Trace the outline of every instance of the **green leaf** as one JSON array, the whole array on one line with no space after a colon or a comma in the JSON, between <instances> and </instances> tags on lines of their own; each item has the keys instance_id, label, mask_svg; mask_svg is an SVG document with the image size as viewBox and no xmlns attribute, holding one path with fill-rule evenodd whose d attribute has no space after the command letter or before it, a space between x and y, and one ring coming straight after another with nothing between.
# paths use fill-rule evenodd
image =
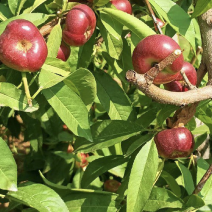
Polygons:
<instances>
[{"instance_id":1,"label":"green leaf","mask_svg":"<svg viewBox=\"0 0 212 212\"><path fill-rule=\"evenodd\" d=\"M127 150L126 155L125 153L125 157L127 157L131 155L133 153L139 148L147 142L151 140L153 136L152 134L148 134L143 136L141 136L132 143Z\"/></svg>"},{"instance_id":2,"label":"green leaf","mask_svg":"<svg viewBox=\"0 0 212 212\"><path fill-rule=\"evenodd\" d=\"M145 144L144 146L137 155L133 164L132 170L131 171L130 178L128 186L127 207L127 212L139 212L143 210L150 196L156 177L158 166L158 154L156 146L153 140L152 141Z\"/></svg>"},{"instance_id":3,"label":"green leaf","mask_svg":"<svg viewBox=\"0 0 212 212\"><path fill-rule=\"evenodd\" d=\"M0 36L4 30L9 23L10 22L14 20L20 19L24 19L29 21L33 23L36 26L38 26L46 21L49 17L50 16L42 13L35 13L31 14L22 14L11 18L1 23L0 24Z\"/></svg>"},{"instance_id":4,"label":"green leaf","mask_svg":"<svg viewBox=\"0 0 212 212\"><path fill-rule=\"evenodd\" d=\"M100 15L102 24L100 23L98 24L100 28L101 33L104 39L106 45L107 51L112 58L119 59L123 49L123 43L121 35L122 33L122 29L123 27L118 21L108 14L100 11ZM103 27L102 25L103 23Z\"/></svg>"},{"instance_id":5,"label":"green leaf","mask_svg":"<svg viewBox=\"0 0 212 212\"><path fill-rule=\"evenodd\" d=\"M3 22L7 20L7 19L12 17L13 15L7 5L6 7L4 4L0 3L0 18Z\"/></svg>"},{"instance_id":6,"label":"green leaf","mask_svg":"<svg viewBox=\"0 0 212 212\"><path fill-rule=\"evenodd\" d=\"M118 21L118 22L127 27L141 39L142 39L147 36L154 34L156 34L151 28L137 18L133 16L122 11L116 9L106 8L102 8L101 11L102 11Z\"/></svg>"},{"instance_id":7,"label":"green leaf","mask_svg":"<svg viewBox=\"0 0 212 212\"><path fill-rule=\"evenodd\" d=\"M89 184L99 176L104 173L111 169L124 163L127 162L128 159L124 158L122 155L109 155L111 156L106 156L95 160L90 163L89 164L84 173L82 178L81 183L82 188L85 188L89 186Z\"/></svg>"},{"instance_id":8,"label":"green leaf","mask_svg":"<svg viewBox=\"0 0 212 212\"><path fill-rule=\"evenodd\" d=\"M13 15L16 15L17 8L19 3L20 3L20 0L8 0L8 5Z\"/></svg>"},{"instance_id":9,"label":"green leaf","mask_svg":"<svg viewBox=\"0 0 212 212\"><path fill-rule=\"evenodd\" d=\"M208 134L206 133L203 134L196 137L195 138L195 145L194 150L196 150L206 139Z\"/></svg>"},{"instance_id":10,"label":"green leaf","mask_svg":"<svg viewBox=\"0 0 212 212\"><path fill-rule=\"evenodd\" d=\"M95 6L99 7L104 5L108 3L110 0L94 0L93 3L94 1L94 6Z\"/></svg>"},{"instance_id":11,"label":"green leaf","mask_svg":"<svg viewBox=\"0 0 212 212\"><path fill-rule=\"evenodd\" d=\"M12 191L17 191L17 166L11 151L5 141L1 138L0 139L0 189L2 189Z\"/></svg>"},{"instance_id":12,"label":"green leaf","mask_svg":"<svg viewBox=\"0 0 212 212\"><path fill-rule=\"evenodd\" d=\"M74 134L85 138L90 141L92 141L93 140L91 135L90 128L88 120L88 112L84 104L78 95L74 92L67 86L63 83L61 82L56 85L50 88L43 90L43 93L49 103L62 120L67 126Z\"/></svg>"},{"instance_id":13,"label":"green leaf","mask_svg":"<svg viewBox=\"0 0 212 212\"><path fill-rule=\"evenodd\" d=\"M212 104L211 100L204 100L206 101L202 101L198 106L196 110L195 117L197 117L199 119L209 128L210 132L212 132L212 119L210 118L212 114Z\"/></svg>"},{"instance_id":14,"label":"green leaf","mask_svg":"<svg viewBox=\"0 0 212 212\"><path fill-rule=\"evenodd\" d=\"M188 168L187 168L179 162L177 161L176 160L176 164L179 168L182 174L182 180L183 186L184 186L186 190L189 195L193 193L191 192L193 192L195 187L194 188L194 183L192 177L192 176Z\"/></svg>"},{"instance_id":15,"label":"green leaf","mask_svg":"<svg viewBox=\"0 0 212 212\"><path fill-rule=\"evenodd\" d=\"M39 76L39 84L42 89L46 89L51 87L55 85L64 80L64 79L68 76L64 77L60 75L54 74L53 73L48 71L43 68L42 67L41 72Z\"/></svg>"},{"instance_id":16,"label":"green leaf","mask_svg":"<svg viewBox=\"0 0 212 212\"><path fill-rule=\"evenodd\" d=\"M77 93L81 98L84 103L87 107L87 109L90 109L91 104L93 103L96 97L97 90L96 86L96 82L94 77L92 73L88 70L83 68L79 68L79 69L72 73L71 74L71 75L64 80L64 83Z\"/></svg>"},{"instance_id":17,"label":"green leaf","mask_svg":"<svg viewBox=\"0 0 212 212\"><path fill-rule=\"evenodd\" d=\"M8 4L11 11L13 15L19 15L20 11L21 10L23 6L26 1L27 0L8 0Z\"/></svg>"},{"instance_id":18,"label":"green leaf","mask_svg":"<svg viewBox=\"0 0 212 212\"><path fill-rule=\"evenodd\" d=\"M136 115L127 96L123 90L121 88L109 75L102 71L100 72L95 72L94 75L96 79L97 83L97 95L100 101L100 102L104 108L108 113L109 117L113 120L129 120L131 121L136 119Z\"/></svg>"},{"instance_id":19,"label":"green leaf","mask_svg":"<svg viewBox=\"0 0 212 212\"><path fill-rule=\"evenodd\" d=\"M182 208L183 204L183 201L179 198L175 196L172 192L164 188L155 187L153 188L148 201L147 202L144 208L145 211L158 211L159 209L166 208Z\"/></svg>"},{"instance_id":20,"label":"green leaf","mask_svg":"<svg viewBox=\"0 0 212 212\"><path fill-rule=\"evenodd\" d=\"M207 205L211 204L212 194L212 177L210 176L204 185L201 191L200 190L200 194L206 205ZM208 169L209 167L209 165L204 159L200 158L197 161L197 185L201 179Z\"/></svg>"},{"instance_id":21,"label":"green leaf","mask_svg":"<svg viewBox=\"0 0 212 212\"><path fill-rule=\"evenodd\" d=\"M60 75L66 77L70 74L70 70L69 68L67 72L67 70L63 70L66 68L63 68L63 64L64 66L68 65L64 62L58 59L54 58L46 58L48 59L52 59L52 61L50 61L52 62L46 61L44 65L43 64L42 69L44 69L55 74ZM59 62L58 63L56 66L55 62ZM49 64L47 63L49 62Z\"/></svg>"},{"instance_id":22,"label":"green leaf","mask_svg":"<svg viewBox=\"0 0 212 212\"><path fill-rule=\"evenodd\" d=\"M90 212L100 212L100 209L106 212L112 212L116 211L116 204L115 200L117 197L117 195L113 193L88 189L72 189L69 187L55 184L49 181L40 173L42 178L47 185L58 193L65 202L68 208L71 212L77 212L81 211Z\"/></svg>"},{"instance_id":23,"label":"green leaf","mask_svg":"<svg viewBox=\"0 0 212 212\"><path fill-rule=\"evenodd\" d=\"M161 16L165 19L176 32L178 32L187 39L190 43L194 51L196 51L195 38L195 32L194 25L191 19L187 13L178 5L172 1L162 0L149 0L150 2Z\"/></svg>"},{"instance_id":24,"label":"green leaf","mask_svg":"<svg viewBox=\"0 0 212 212\"><path fill-rule=\"evenodd\" d=\"M62 36L62 30L60 24L56 24L58 25L55 25L51 31L50 36L49 34L47 43L48 51L48 57L53 57L53 58L55 57L56 59L58 52L59 48L61 44Z\"/></svg>"},{"instance_id":25,"label":"green leaf","mask_svg":"<svg viewBox=\"0 0 212 212\"><path fill-rule=\"evenodd\" d=\"M199 16L204 13L208 10L212 8L212 0L206 0L208 1L202 0L198 0L195 7L193 14L192 14L191 18L195 18L195 17Z\"/></svg>"},{"instance_id":26,"label":"green leaf","mask_svg":"<svg viewBox=\"0 0 212 212\"><path fill-rule=\"evenodd\" d=\"M0 85L0 106L7 106L15 110L28 112L32 112L38 110L38 106L39 107L36 101L34 99L32 102L32 107L29 106L27 100L26 96L24 91L17 89L15 85L11 84L12 83L1 82Z\"/></svg>"},{"instance_id":27,"label":"green leaf","mask_svg":"<svg viewBox=\"0 0 212 212\"><path fill-rule=\"evenodd\" d=\"M78 66L79 54L79 52L80 48L78 47L71 47L71 53L68 60L69 65L71 68L71 70L72 72L76 70Z\"/></svg>"},{"instance_id":28,"label":"green leaf","mask_svg":"<svg viewBox=\"0 0 212 212\"><path fill-rule=\"evenodd\" d=\"M111 57L110 56L107 52L102 52L102 56L104 57L107 62L110 67L111 65L111 67L113 71L117 76L118 78L122 80L122 83L126 83L126 78L125 80L126 72L128 70L123 70L123 68L121 64L121 63L120 59L119 61L114 59Z\"/></svg>"},{"instance_id":29,"label":"green leaf","mask_svg":"<svg viewBox=\"0 0 212 212\"><path fill-rule=\"evenodd\" d=\"M191 195L187 197L184 199L185 203L184 210L187 211L195 211L193 210L200 208L205 205L205 204L202 198L198 196L193 194L194 195Z\"/></svg>"},{"instance_id":30,"label":"green leaf","mask_svg":"<svg viewBox=\"0 0 212 212\"><path fill-rule=\"evenodd\" d=\"M93 193L96 192L92 190L88 190L88 192L77 192L73 193L73 192L64 196L63 199L65 202L69 210L69 211L74 212L104 212L113 212L117 211L115 199L118 197L114 195L111 193L107 192L97 193Z\"/></svg>"},{"instance_id":31,"label":"green leaf","mask_svg":"<svg viewBox=\"0 0 212 212\"><path fill-rule=\"evenodd\" d=\"M18 191L14 192L8 192L7 194L7 198L20 202L26 205L36 209L39 211L46 212L59 212L57 211L69 212L68 208L60 197L55 191L44 185L30 182L26 182L28 183L23 183L18 187Z\"/></svg>"},{"instance_id":32,"label":"green leaf","mask_svg":"<svg viewBox=\"0 0 212 212\"><path fill-rule=\"evenodd\" d=\"M84 45L79 48L78 59L77 69L78 68L88 68L89 64L90 64L93 52L93 47L95 43L96 39L95 41L96 35L96 30L91 37Z\"/></svg>"},{"instance_id":33,"label":"green leaf","mask_svg":"<svg viewBox=\"0 0 212 212\"><path fill-rule=\"evenodd\" d=\"M48 0L35 0L32 6L24 10L23 13L31 13L32 12L38 7L42 4Z\"/></svg>"},{"instance_id":34,"label":"green leaf","mask_svg":"<svg viewBox=\"0 0 212 212\"><path fill-rule=\"evenodd\" d=\"M163 170L161 174L161 176L167 183L169 187L176 196L179 197L181 196L181 191L180 187L177 183L175 179L172 175L167 172Z\"/></svg>"},{"instance_id":35,"label":"green leaf","mask_svg":"<svg viewBox=\"0 0 212 212\"><path fill-rule=\"evenodd\" d=\"M117 143L119 143L133 136L138 134L142 131L141 127L133 122L117 120L104 120L106 121L102 121L98 122L91 126L91 130L92 134L94 140L93 143L89 143L85 141L80 145L80 144L76 142L76 151L90 152L107 147L111 146Z\"/></svg>"},{"instance_id":36,"label":"green leaf","mask_svg":"<svg viewBox=\"0 0 212 212\"><path fill-rule=\"evenodd\" d=\"M156 116L157 125L160 126L162 126L164 121L179 107L172 105L162 105L162 109L159 110Z\"/></svg>"}]
</instances>

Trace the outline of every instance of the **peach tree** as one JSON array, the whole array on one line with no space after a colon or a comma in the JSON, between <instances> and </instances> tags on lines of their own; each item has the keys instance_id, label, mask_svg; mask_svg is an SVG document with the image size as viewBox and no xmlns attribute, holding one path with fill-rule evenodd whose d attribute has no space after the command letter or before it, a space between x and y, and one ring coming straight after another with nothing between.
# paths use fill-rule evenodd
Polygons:
<instances>
[{"instance_id":1,"label":"peach tree","mask_svg":"<svg viewBox=\"0 0 212 212\"><path fill-rule=\"evenodd\" d=\"M200 212L211 211L212 205L212 165L210 145L211 141L210 137L212 128L212 69L212 0L110 0L0 0L0 166L0 211L5 212L59 212L87 212L196 211Z\"/></svg>"}]
</instances>

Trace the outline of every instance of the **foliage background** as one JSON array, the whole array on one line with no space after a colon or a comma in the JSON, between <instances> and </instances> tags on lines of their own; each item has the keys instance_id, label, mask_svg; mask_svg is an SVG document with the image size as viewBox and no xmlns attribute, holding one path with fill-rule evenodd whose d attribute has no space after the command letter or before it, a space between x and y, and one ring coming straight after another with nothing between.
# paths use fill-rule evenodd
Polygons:
<instances>
[{"instance_id":1,"label":"foliage background","mask_svg":"<svg viewBox=\"0 0 212 212\"><path fill-rule=\"evenodd\" d=\"M27 100L23 87L17 88L21 82L21 73L0 64L1 83L0 90L0 120L3 127L1 131L0 148L0 200L2 204L10 201L10 205L0 210L5 212L14 210L26 212L41 211L87 211L110 212L118 211L122 212L159 211L211 211L212 205L212 178L209 178L201 192L197 195L192 194L193 190L208 168L212 158L204 159L200 157L163 161L158 156L157 150L153 139L156 133L166 128L166 119L174 114L178 106L164 105L153 101L125 80L125 75L127 70L133 69L131 58L133 50L140 40L149 35L155 34L153 22L145 5L142 1L131 1L133 8L134 16L115 9L108 0L94 0L92 7L97 17L97 27L91 39L84 45L80 47L71 47L71 55L66 63L56 58L61 41L63 25L56 24L49 35L45 37L48 48L48 57L40 72L27 75L31 94L39 93L33 101L33 107L28 107ZM191 0L178 1L164 0L149 0L157 16L167 23L162 32L171 37L177 33L180 46L184 50L183 54L186 61L190 61L195 53L197 46L201 46L201 38L199 26L196 17L209 9L212 5L211 1L198 0L195 10ZM30 21L40 28L45 24L57 17L57 11L60 10L59 18L77 4L66 0L37 0L33 1L21 0L1 0L0 5L0 35L10 21L22 18ZM209 99L198 104L196 115L186 126L195 136L195 151L211 133L212 127L212 106ZM122 183L117 193L103 191L103 183L108 179L115 179ZM78 152L89 153L89 164L85 170L76 166L76 161L80 161ZM74 151L67 153L67 149L70 144L74 147ZM195 68L199 67L201 59L201 54L195 64ZM201 86L205 86L208 77L204 77ZM196 123L196 118L203 122L199 127ZM69 130L63 130L63 124L67 125ZM125 36L130 32L132 36Z\"/></svg>"}]
</instances>

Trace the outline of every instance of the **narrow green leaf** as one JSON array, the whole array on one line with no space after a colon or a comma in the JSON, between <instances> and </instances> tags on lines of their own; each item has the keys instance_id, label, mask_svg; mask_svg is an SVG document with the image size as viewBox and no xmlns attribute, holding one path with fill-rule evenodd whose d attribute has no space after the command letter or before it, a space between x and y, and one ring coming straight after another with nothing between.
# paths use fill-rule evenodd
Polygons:
<instances>
[{"instance_id":1,"label":"narrow green leaf","mask_svg":"<svg viewBox=\"0 0 212 212\"><path fill-rule=\"evenodd\" d=\"M141 39L142 39L147 36L154 34L156 33L148 26L137 18L131 15L119 10L108 8L103 8L102 11L109 15L113 18L117 20L118 22L127 27Z\"/></svg>"},{"instance_id":2,"label":"narrow green leaf","mask_svg":"<svg viewBox=\"0 0 212 212\"><path fill-rule=\"evenodd\" d=\"M67 126L74 134L85 138L90 141L92 141L93 140L91 135L89 123L88 118L88 112L84 104L78 95L62 82L61 82L56 85L50 88L43 90L43 93L49 103L62 120Z\"/></svg>"},{"instance_id":3,"label":"narrow green leaf","mask_svg":"<svg viewBox=\"0 0 212 212\"><path fill-rule=\"evenodd\" d=\"M102 105L107 112L111 119L112 120L129 120L131 121L136 119L136 117L135 113L127 96L123 90L121 88L109 75L102 71L103 72L95 72L94 75L96 79L97 83L97 95Z\"/></svg>"},{"instance_id":4,"label":"narrow green leaf","mask_svg":"<svg viewBox=\"0 0 212 212\"><path fill-rule=\"evenodd\" d=\"M51 31L50 36L49 34L47 43L48 51L48 57L53 57L53 58L55 57L56 59L58 52L59 48L61 44L62 36L62 30L60 24L56 24L58 25L55 25Z\"/></svg>"},{"instance_id":5,"label":"narrow green leaf","mask_svg":"<svg viewBox=\"0 0 212 212\"><path fill-rule=\"evenodd\" d=\"M62 81L67 77L68 77L68 75L64 77L64 76L56 74L55 74L51 72L47 69L46 71L45 67L46 67L45 65L43 69L42 67L39 77L39 86L43 89L49 88L57 84Z\"/></svg>"},{"instance_id":6,"label":"narrow green leaf","mask_svg":"<svg viewBox=\"0 0 212 212\"><path fill-rule=\"evenodd\" d=\"M50 16L42 13L35 13L31 14L22 14L11 18L1 23L0 24L0 36L5 29L9 22L14 21L12 20L23 19L30 21L35 25L38 26L46 21L49 17Z\"/></svg>"},{"instance_id":7,"label":"narrow green leaf","mask_svg":"<svg viewBox=\"0 0 212 212\"><path fill-rule=\"evenodd\" d=\"M148 201L147 202L144 208L145 211L158 211L159 209L166 208L182 208L183 204L183 201L179 198L175 196L172 192L164 188L154 187L152 190L151 194Z\"/></svg>"},{"instance_id":8,"label":"narrow green leaf","mask_svg":"<svg viewBox=\"0 0 212 212\"><path fill-rule=\"evenodd\" d=\"M66 77L70 74L70 71L64 70L63 67L62 67L54 66L56 64L47 64L45 61L45 63L42 67L42 69L44 69L55 74L60 75ZM54 58L52 58L54 62L58 62L59 64L59 65L60 66L61 63L62 65L64 62L58 59Z\"/></svg>"},{"instance_id":9,"label":"narrow green leaf","mask_svg":"<svg viewBox=\"0 0 212 212\"><path fill-rule=\"evenodd\" d=\"M150 2L161 16L165 19L176 32L178 32L187 39L190 43L194 51L196 51L195 38L195 32L194 25L191 19L187 13L177 4L172 1L162 0L149 0Z\"/></svg>"},{"instance_id":10,"label":"narrow green leaf","mask_svg":"<svg viewBox=\"0 0 212 212\"><path fill-rule=\"evenodd\" d=\"M203 200L200 196L193 194L189 196L184 199L185 203L184 210L187 211L193 211L204 206L205 204Z\"/></svg>"},{"instance_id":11,"label":"narrow green leaf","mask_svg":"<svg viewBox=\"0 0 212 212\"><path fill-rule=\"evenodd\" d=\"M172 105L163 105L161 110L159 110L156 116L157 125L160 126L162 126L164 121L179 107Z\"/></svg>"},{"instance_id":12,"label":"narrow green leaf","mask_svg":"<svg viewBox=\"0 0 212 212\"><path fill-rule=\"evenodd\" d=\"M31 13L32 12L38 7L42 4L48 0L35 0L32 6L24 10L23 13Z\"/></svg>"},{"instance_id":13,"label":"narrow green leaf","mask_svg":"<svg viewBox=\"0 0 212 212\"><path fill-rule=\"evenodd\" d=\"M17 166L11 151L5 141L1 138L0 139L0 189L2 189L12 191L17 191Z\"/></svg>"},{"instance_id":14,"label":"narrow green leaf","mask_svg":"<svg viewBox=\"0 0 212 212\"><path fill-rule=\"evenodd\" d=\"M69 65L71 68L71 70L72 72L76 70L78 66L79 54L79 52L80 48L78 47L71 47L71 53L68 60Z\"/></svg>"},{"instance_id":15,"label":"narrow green leaf","mask_svg":"<svg viewBox=\"0 0 212 212\"><path fill-rule=\"evenodd\" d=\"M131 171L130 178L128 186L127 207L127 212L141 212L144 208L150 196L153 187L157 172L158 166L158 155L156 146L153 140L152 141L145 144L144 146L137 155L133 164L132 170Z\"/></svg>"},{"instance_id":16,"label":"narrow green leaf","mask_svg":"<svg viewBox=\"0 0 212 212\"><path fill-rule=\"evenodd\" d=\"M77 141L76 143L76 151L90 152L107 147L109 147L117 143L119 143L133 136L138 134L142 131L141 127L133 122L124 121L118 120L104 120L106 121L102 121L98 122L91 126L92 135L94 140L94 142L93 143L89 143L85 141L80 145Z\"/></svg>"},{"instance_id":17,"label":"narrow green leaf","mask_svg":"<svg viewBox=\"0 0 212 212\"><path fill-rule=\"evenodd\" d=\"M128 159L125 158L121 155L109 155L111 156L106 156L95 160L90 163L89 164L84 173L82 178L81 183L82 188L85 188L89 186L89 184L99 176L109 170L126 162L127 162Z\"/></svg>"},{"instance_id":18,"label":"narrow green leaf","mask_svg":"<svg viewBox=\"0 0 212 212\"><path fill-rule=\"evenodd\" d=\"M186 190L189 195L193 193L191 192L193 192L195 187L194 188L194 183L192 177L192 176L188 168L187 168L179 162L177 161L175 162L176 164L179 168L182 174L182 178L183 186L184 186Z\"/></svg>"},{"instance_id":19,"label":"narrow green leaf","mask_svg":"<svg viewBox=\"0 0 212 212\"><path fill-rule=\"evenodd\" d=\"M38 110L38 106L39 107L36 101L34 99L32 102L32 107L29 106L27 100L26 96L24 91L17 89L15 85L11 84L12 83L1 82L0 85L0 106L7 106L15 110L28 112L32 112Z\"/></svg>"},{"instance_id":20,"label":"narrow green leaf","mask_svg":"<svg viewBox=\"0 0 212 212\"><path fill-rule=\"evenodd\" d=\"M212 178L211 175L204 185L200 193L200 194L206 205L211 204L212 194ZM202 178L204 174L205 174L209 167L209 165L204 159L200 158L197 161L197 185Z\"/></svg>"},{"instance_id":21,"label":"narrow green leaf","mask_svg":"<svg viewBox=\"0 0 212 212\"><path fill-rule=\"evenodd\" d=\"M22 9L24 5L27 0L21 0L18 2L20 2L18 6L16 14L19 15L21 10Z\"/></svg>"},{"instance_id":22,"label":"narrow green leaf","mask_svg":"<svg viewBox=\"0 0 212 212\"><path fill-rule=\"evenodd\" d=\"M0 3L0 18L3 22L7 20L7 19L12 17L13 15L7 5L6 7L4 4Z\"/></svg>"},{"instance_id":23,"label":"narrow green leaf","mask_svg":"<svg viewBox=\"0 0 212 212\"><path fill-rule=\"evenodd\" d=\"M68 208L60 197L55 191L44 185L30 182L26 182L28 183L23 183L18 187L18 191L14 192L8 192L7 194L7 198L10 199L20 202L26 205L36 209L39 211L46 212L59 212L57 211L69 212Z\"/></svg>"},{"instance_id":24,"label":"narrow green leaf","mask_svg":"<svg viewBox=\"0 0 212 212\"><path fill-rule=\"evenodd\" d=\"M127 157L131 155L133 153L139 148L147 142L151 140L153 136L152 134L149 134L145 135L143 137L143 135L132 143L127 150L126 155L125 153L125 157Z\"/></svg>"},{"instance_id":25,"label":"narrow green leaf","mask_svg":"<svg viewBox=\"0 0 212 212\"><path fill-rule=\"evenodd\" d=\"M91 37L84 45L79 48L78 58L78 62L77 66L78 70L80 68L88 68L89 65L91 61L93 52L93 47L96 41L96 31L94 31L93 35Z\"/></svg>"},{"instance_id":26,"label":"narrow green leaf","mask_svg":"<svg viewBox=\"0 0 212 212\"><path fill-rule=\"evenodd\" d=\"M102 24L100 23L98 24L100 28L100 30L106 44L107 51L112 58L119 59L123 49L123 43L121 35L123 26L115 19L111 16L106 13L100 11L100 15ZM104 27L102 25L103 23Z\"/></svg>"},{"instance_id":27,"label":"narrow green leaf","mask_svg":"<svg viewBox=\"0 0 212 212\"><path fill-rule=\"evenodd\" d=\"M87 109L90 109L91 104L93 103L96 97L97 90L96 86L96 82L94 77L92 73L88 70L83 68L79 68L79 69L72 73L71 74L71 75L64 80L64 83L75 91L81 98L85 105L86 105Z\"/></svg>"},{"instance_id":28,"label":"narrow green leaf","mask_svg":"<svg viewBox=\"0 0 212 212\"><path fill-rule=\"evenodd\" d=\"M167 183L169 187L176 196L179 197L181 196L181 191L180 187L177 183L175 179L172 175L167 172L163 170L161 174L161 176Z\"/></svg>"},{"instance_id":29,"label":"narrow green leaf","mask_svg":"<svg viewBox=\"0 0 212 212\"><path fill-rule=\"evenodd\" d=\"M98 7L102 6L108 3L110 1L108 0L94 0L94 5Z\"/></svg>"},{"instance_id":30,"label":"narrow green leaf","mask_svg":"<svg viewBox=\"0 0 212 212\"><path fill-rule=\"evenodd\" d=\"M204 13L208 10L212 8L212 0L206 0L208 1L202 0L198 0L195 7L194 11L191 17L194 18L198 16L199 16Z\"/></svg>"},{"instance_id":31,"label":"narrow green leaf","mask_svg":"<svg viewBox=\"0 0 212 212\"><path fill-rule=\"evenodd\" d=\"M195 145L194 150L196 150L206 139L208 134L207 133L203 133L205 134L202 134L198 136L195 137Z\"/></svg>"},{"instance_id":32,"label":"narrow green leaf","mask_svg":"<svg viewBox=\"0 0 212 212\"><path fill-rule=\"evenodd\" d=\"M18 6L19 5L21 0L8 0L8 5L13 15L16 15L16 13Z\"/></svg>"},{"instance_id":33,"label":"narrow green leaf","mask_svg":"<svg viewBox=\"0 0 212 212\"><path fill-rule=\"evenodd\" d=\"M45 183L46 184L57 192L65 202L70 212L78 212L82 211L89 212L98 212L102 211L109 212L113 212L117 210L116 205L115 199L117 198L117 195L113 193L109 192L95 190L87 189L72 189L69 187L55 184L49 181L40 173L41 176Z\"/></svg>"}]
</instances>

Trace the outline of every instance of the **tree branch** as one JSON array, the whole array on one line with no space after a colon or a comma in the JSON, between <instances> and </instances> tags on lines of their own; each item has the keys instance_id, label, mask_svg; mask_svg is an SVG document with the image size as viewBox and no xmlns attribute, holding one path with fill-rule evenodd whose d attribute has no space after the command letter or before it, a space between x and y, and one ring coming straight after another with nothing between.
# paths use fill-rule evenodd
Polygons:
<instances>
[{"instance_id":1,"label":"tree branch","mask_svg":"<svg viewBox=\"0 0 212 212\"><path fill-rule=\"evenodd\" d=\"M198 184L193 192L193 194L197 194L201 191L207 180L208 180L212 173L212 164L211 164L207 171L202 178Z\"/></svg>"},{"instance_id":2,"label":"tree branch","mask_svg":"<svg viewBox=\"0 0 212 212\"><path fill-rule=\"evenodd\" d=\"M139 91L140 90L148 96L156 101L160 103L166 104L170 104L178 106L184 106L193 103L212 98L212 86L209 85L205 87L187 91L188 92L174 92L165 90L158 87L153 84L148 84L146 80L145 75L139 74L134 71L131 70L127 72L126 77L127 80L138 86Z\"/></svg>"}]
</instances>

